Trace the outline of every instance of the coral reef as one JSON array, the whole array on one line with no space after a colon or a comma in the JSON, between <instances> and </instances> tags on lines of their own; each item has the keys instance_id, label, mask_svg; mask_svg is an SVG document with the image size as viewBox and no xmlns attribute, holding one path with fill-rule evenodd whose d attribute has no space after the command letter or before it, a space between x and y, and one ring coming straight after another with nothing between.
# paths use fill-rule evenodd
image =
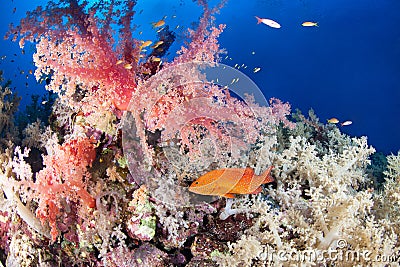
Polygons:
<instances>
[{"instance_id":1,"label":"coral reef","mask_svg":"<svg viewBox=\"0 0 400 267\"><path fill-rule=\"evenodd\" d=\"M18 109L19 103L21 99L18 95L9 88L11 81L7 81L4 85L0 85L0 151L4 151L7 147L8 148L12 147L12 144L19 142L19 135L18 130L15 124L15 116ZM0 81L3 81L2 71L0 71Z\"/></svg>"},{"instance_id":2,"label":"coral reef","mask_svg":"<svg viewBox=\"0 0 400 267\"><path fill-rule=\"evenodd\" d=\"M260 105L252 95L243 95L241 100L226 86L208 81L202 71L217 68L222 50L217 42L226 25L214 25L214 15L223 7L225 0L211 8L205 0L196 1L204 10L196 29L188 29L189 39L172 61L155 61L154 57L163 57L175 39L175 34L167 25L157 33L158 43L148 54L143 48L144 42L134 38L135 1L99 1L95 4L76 0L61 0L30 11L17 27L13 25L8 36L20 41L22 47L26 41L35 42L35 77L39 82L46 80L46 88L54 94L45 99L45 110L41 110L35 97L26 112L36 112L39 116L20 124L21 132L14 125L14 116L19 99L6 86L1 89L0 148L0 185L4 193L0 199L0 261L8 266L271 266L313 265L334 266L399 265L399 247L400 154L389 156L373 168L370 160L375 150L367 144L367 137L351 137L344 134L334 125L323 125L312 110L307 118L299 112L290 115L290 105L272 97L268 105ZM258 175L273 165L274 183L264 186L262 193L237 196L233 199L203 196L188 192L188 186L201 175L213 169L252 167ZM52 112L47 121L46 115L51 106Z\"/></svg>"}]
</instances>

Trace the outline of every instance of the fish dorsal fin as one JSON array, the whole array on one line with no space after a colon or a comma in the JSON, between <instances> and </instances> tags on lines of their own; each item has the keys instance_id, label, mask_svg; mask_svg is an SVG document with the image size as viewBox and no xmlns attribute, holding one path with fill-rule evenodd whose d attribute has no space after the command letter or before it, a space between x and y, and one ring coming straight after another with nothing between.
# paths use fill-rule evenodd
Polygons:
<instances>
[{"instance_id":1,"label":"fish dorsal fin","mask_svg":"<svg viewBox=\"0 0 400 267\"><path fill-rule=\"evenodd\" d=\"M274 182L274 178L270 175L271 171L274 167L275 166L271 166L266 170L265 170L263 174L260 175L263 177L263 181L262 184L264 184Z\"/></svg>"},{"instance_id":2,"label":"fish dorsal fin","mask_svg":"<svg viewBox=\"0 0 400 267\"><path fill-rule=\"evenodd\" d=\"M260 185L272 182L275 180L270 176L271 169L272 171L273 166L271 166L260 175L254 175L254 176L249 184L248 191L249 193L256 192L259 190Z\"/></svg>"}]
</instances>

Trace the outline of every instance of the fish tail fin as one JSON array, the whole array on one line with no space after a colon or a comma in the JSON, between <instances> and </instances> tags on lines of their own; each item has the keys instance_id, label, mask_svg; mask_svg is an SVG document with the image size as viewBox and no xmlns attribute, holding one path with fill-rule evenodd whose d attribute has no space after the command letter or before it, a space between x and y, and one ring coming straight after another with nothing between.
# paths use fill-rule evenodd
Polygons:
<instances>
[{"instance_id":1,"label":"fish tail fin","mask_svg":"<svg viewBox=\"0 0 400 267\"><path fill-rule=\"evenodd\" d=\"M257 19L257 24L258 24L262 23L262 19L257 16L254 17Z\"/></svg>"},{"instance_id":2,"label":"fish tail fin","mask_svg":"<svg viewBox=\"0 0 400 267\"><path fill-rule=\"evenodd\" d=\"M231 199L236 197L235 196L235 195L231 193L227 193L221 196L223 196L223 197Z\"/></svg>"},{"instance_id":3,"label":"fish tail fin","mask_svg":"<svg viewBox=\"0 0 400 267\"><path fill-rule=\"evenodd\" d=\"M265 170L263 174L260 175L264 177L264 179L262 183L263 184L274 182L274 178L270 175L271 171L274 167L275 166L271 166L266 170Z\"/></svg>"}]
</instances>

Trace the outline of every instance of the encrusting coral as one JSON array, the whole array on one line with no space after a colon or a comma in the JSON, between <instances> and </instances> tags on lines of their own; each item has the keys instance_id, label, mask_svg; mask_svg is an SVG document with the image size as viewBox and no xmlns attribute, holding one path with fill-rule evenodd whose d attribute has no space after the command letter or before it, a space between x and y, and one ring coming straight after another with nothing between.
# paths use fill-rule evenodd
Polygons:
<instances>
[{"instance_id":1,"label":"encrusting coral","mask_svg":"<svg viewBox=\"0 0 400 267\"><path fill-rule=\"evenodd\" d=\"M238 99L225 87L205 80L203 69L218 67L221 50L217 40L226 25L214 26L214 16L224 4L224 0L212 9L205 0L196 1L204 10L196 30L189 30L189 41L171 62L153 59L162 56L175 40L175 36L168 26L159 30L157 44L149 55L143 49L144 41L133 38L136 1L104 1L91 5L85 1L61 0L27 13L27 17L9 31L22 47L27 40L36 43L35 76L39 81L47 80L47 89L58 94L47 128L39 120L26 126L22 142L12 139L14 104L18 101L5 86L0 97L2 111L0 125L2 143L0 158L0 182L4 195L0 199L0 260L8 266L278 266L302 265L353 266L398 264L399 248L400 155L388 156L384 183L377 190L373 172L367 170L374 149L368 145L365 137L350 137L342 133L335 125L323 125L312 111L309 119L298 112L292 115L296 122L289 120L290 105L272 97L268 105L259 105L251 94ZM264 186L260 195L244 194L231 199L205 197L188 192L189 185L201 175L215 169L251 167L258 175L272 166L274 183ZM40 161L34 164L32 150L39 155Z\"/></svg>"}]
</instances>

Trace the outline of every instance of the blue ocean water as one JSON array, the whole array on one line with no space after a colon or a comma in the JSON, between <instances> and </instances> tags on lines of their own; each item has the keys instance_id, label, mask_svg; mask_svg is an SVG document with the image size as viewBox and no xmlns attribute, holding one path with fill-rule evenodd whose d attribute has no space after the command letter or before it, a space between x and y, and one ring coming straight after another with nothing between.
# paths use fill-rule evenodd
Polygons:
<instances>
[{"instance_id":1,"label":"blue ocean water","mask_svg":"<svg viewBox=\"0 0 400 267\"><path fill-rule=\"evenodd\" d=\"M400 2L396 0L262 0L246 1L230 0L217 16L216 23L223 23L228 26L220 38L220 45L228 51L228 58L222 62L231 66L244 64L247 68L240 69L260 87L267 98L274 97L291 103L293 110L299 108L305 114L312 107L323 122L334 116L342 121L350 120L354 123L341 129L346 133L357 136L366 135L370 143L379 151L386 153L396 153L400 148L400 125L398 121L400 114L400 34L400 17L398 13ZM140 26L136 32L142 31L141 39L155 39L155 35L151 28L151 23L166 16L166 23L176 30L178 37L169 57L171 59L184 40L184 29L197 22L202 9L190 0L146 0L138 1L136 23ZM40 94L44 92L44 86L36 83L34 77L28 74L30 69L34 70L32 63L33 46L28 43L23 54L17 44L5 39L0 41L0 69L4 71L4 78L12 80L12 85L23 98L21 109L30 101L29 94ZM48 1L38 1L8 0L2 2L0 33L5 33L10 22L16 23L24 16L25 12ZM255 16L272 19L278 22L283 26L278 30L256 22ZM301 27L303 21L313 21L318 22L319 27ZM256 67L261 69L256 73L252 72Z\"/></svg>"}]
</instances>

